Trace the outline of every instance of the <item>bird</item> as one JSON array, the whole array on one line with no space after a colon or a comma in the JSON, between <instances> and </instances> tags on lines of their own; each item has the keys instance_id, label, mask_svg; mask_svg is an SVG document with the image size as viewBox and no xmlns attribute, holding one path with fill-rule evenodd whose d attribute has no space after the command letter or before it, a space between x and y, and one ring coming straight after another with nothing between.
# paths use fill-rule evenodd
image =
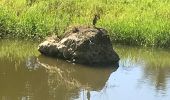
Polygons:
<instances>
[{"instance_id":1,"label":"bird","mask_svg":"<svg viewBox=\"0 0 170 100\"><path fill-rule=\"evenodd\" d=\"M97 14L95 14L93 19L93 23L92 23L94 27L96 24L98 19L100 19L100 16Z\"/></svg>"}]
</instances>

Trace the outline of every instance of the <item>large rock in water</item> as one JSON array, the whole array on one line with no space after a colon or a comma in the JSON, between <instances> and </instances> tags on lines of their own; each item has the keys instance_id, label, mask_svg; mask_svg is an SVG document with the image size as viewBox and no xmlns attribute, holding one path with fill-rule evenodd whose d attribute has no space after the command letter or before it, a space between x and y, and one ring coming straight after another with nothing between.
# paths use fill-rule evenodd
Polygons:
<instances>
[{"instance_id":1,"label":"large rock in water","mask_svg":"<svg viewBox=\"0 0 170 100\"><path fill-rule=\"evenodd\" d=\"M51 56L68 60L75 63L88 64L113 64L118 62L119 61L119 57L117 53L113 50L112 44L106 30L102 28L98 28L87 26L80 26L76 27L71 27L66 30L65 35L63 38L59 39L57 37L53 37L49 38L38 46L38 50L43 54L49 56Z\"/></svg>"}]
</instances>

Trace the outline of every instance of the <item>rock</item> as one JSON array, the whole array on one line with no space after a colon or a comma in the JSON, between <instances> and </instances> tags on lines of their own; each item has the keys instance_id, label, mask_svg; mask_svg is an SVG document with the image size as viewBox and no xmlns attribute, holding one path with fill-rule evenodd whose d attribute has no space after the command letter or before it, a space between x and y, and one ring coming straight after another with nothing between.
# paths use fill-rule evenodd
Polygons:
<instances>
[{"instance_id":1,"label":"rock","mask_svg":"<svg viewBox=\"0 0 170 100\"><path fill-rule=\"evenodd\" d=\"M55 37L54 38L50 38L45 41L38 46L38 50L43 54L49 56L51 56L68 60L75 63L88 64L113 64L118 62L119 61L119 57L117 53L113 50L112 44L106 30L102 28L98 28L87 26L80 26L76 27L69 27L65 33L65 34L60 40Z\"/></svg>"}]
</instances>

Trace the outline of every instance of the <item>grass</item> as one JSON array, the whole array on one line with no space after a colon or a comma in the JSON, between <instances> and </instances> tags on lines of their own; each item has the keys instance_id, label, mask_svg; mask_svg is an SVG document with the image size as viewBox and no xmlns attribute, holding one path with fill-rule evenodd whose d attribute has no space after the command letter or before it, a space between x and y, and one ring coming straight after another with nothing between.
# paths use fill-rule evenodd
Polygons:
<instances>
[{"instance_id":1,"label":"grass","mask_svg":"<svg viewBox=\"0 0 170 100\"><path fill-rule=\"evenodd\" d=\"M30 39L40 39L52 34L62 35L65 28L71 25L91 25L92 19L95 13L100 13L101 17L97 24L98 27L102 27L108 30L110 35L113 42L131 45L153 46L156 47L170 47L170 0L92 0L94 1L88 0L0 0L0 37L6 37Z\"/></svg>"}]
</instances>

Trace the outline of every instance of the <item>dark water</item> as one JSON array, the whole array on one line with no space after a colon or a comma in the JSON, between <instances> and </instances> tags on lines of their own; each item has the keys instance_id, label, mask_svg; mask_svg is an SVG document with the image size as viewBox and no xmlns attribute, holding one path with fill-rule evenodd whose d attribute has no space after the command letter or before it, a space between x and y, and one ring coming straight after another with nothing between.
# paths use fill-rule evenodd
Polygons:
<instances>
[{"instance_id":1,"label":"dark water","mask_svg":"<svg viewBox=\"0 0 170 100\"><path fill-rule=\"evenodd\" d=\"M111 66L109 67L105 66L101 67L102 66L95 67L79 65L72 64L61 60L45 57L40 55L37 51L37 45L36 43L20 41L15 41L1 40L0 43L0 100L170 100L170 50L158 49L143 48L119 46L118 45L114 47L120 56L121 59L119 63L119 67L115 66Z\"/></svg>"}]
</instances>

